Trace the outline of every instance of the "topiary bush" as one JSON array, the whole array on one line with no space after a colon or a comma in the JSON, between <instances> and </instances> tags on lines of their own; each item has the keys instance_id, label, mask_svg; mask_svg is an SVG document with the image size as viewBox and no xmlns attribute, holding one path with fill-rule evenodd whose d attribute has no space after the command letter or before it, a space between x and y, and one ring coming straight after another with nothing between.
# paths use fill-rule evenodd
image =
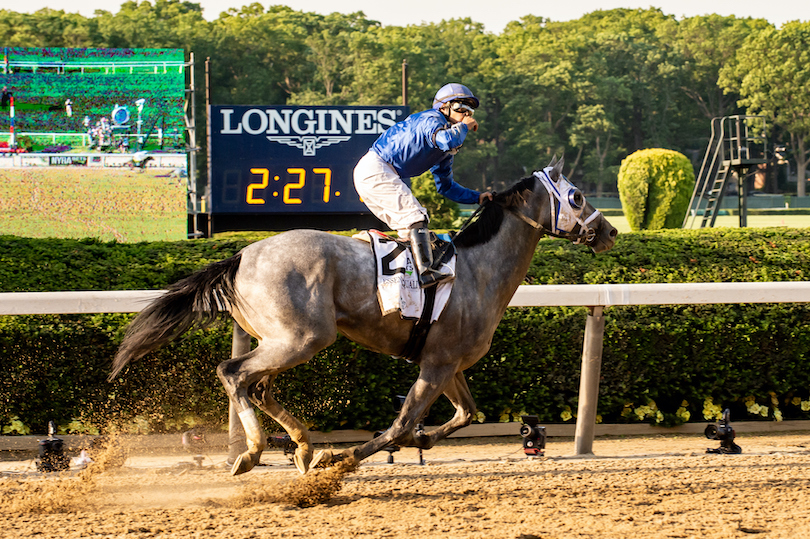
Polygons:
<instances>
[{"instance_id":1,"label":"topiary bush","mask_svg":"<svg viewBox=\"0 0 810 539\"><path fill-rule=\"evenodd\" d=\"M687 210L695 182L694 170L687 157L675 151L663 149L645 149L633 153L622 161L618 177L618 188L623 209L632 230L657 230L665 228L680 228Z\"/></svg>"}]
</instances>

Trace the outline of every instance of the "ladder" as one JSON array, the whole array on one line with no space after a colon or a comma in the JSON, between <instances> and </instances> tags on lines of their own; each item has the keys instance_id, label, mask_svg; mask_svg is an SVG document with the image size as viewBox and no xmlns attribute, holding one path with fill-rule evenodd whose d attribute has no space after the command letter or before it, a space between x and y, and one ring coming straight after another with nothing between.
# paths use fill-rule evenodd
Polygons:
<instances>
[{"instance_id":1,"label":"ladder","mask_svg":"<svg viewBox=\"0 0 810 539\"><path fill-rule=\"evenodd\" d=\"M711 119L711 137L698 174L689 207L683 222L682 228L692 228L702 210L700 228L714 226L729 180L733 177L737 178L740 227L747 226L747 197L746 174L750 168L767 162L766 153L767 138L765 134L767 128L764 117L736 115Z\"/></svg>"},{"instance_id":2,"label":"ladder","mask_svg":"<svg viewBox=\"0 0 810 539\"><path fill-rule=\"evenodd\" d=\"M726 187L726 185L731 168L729 165L721 165L708 192L704 192L704 198L706 202L700 226L702 228L714 226Z\"/></svg>"}]
</instances>

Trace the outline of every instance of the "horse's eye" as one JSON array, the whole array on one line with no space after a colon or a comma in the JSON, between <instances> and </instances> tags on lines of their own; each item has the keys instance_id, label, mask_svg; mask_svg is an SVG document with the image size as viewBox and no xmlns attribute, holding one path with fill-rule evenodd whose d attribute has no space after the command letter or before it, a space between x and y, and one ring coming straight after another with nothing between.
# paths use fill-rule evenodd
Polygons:
<instances>
[{"instance_id":1,"label":"horse's eye","mask_svg":"<svg viewBox=\"0 0 810 539\"><path fill-rule=\"evenodd\" d=\"M582 209L584 205L584 197L582 193L577 188L569 193L569 202L572 207L576 209Z\"/></svg>"}]
</instances>

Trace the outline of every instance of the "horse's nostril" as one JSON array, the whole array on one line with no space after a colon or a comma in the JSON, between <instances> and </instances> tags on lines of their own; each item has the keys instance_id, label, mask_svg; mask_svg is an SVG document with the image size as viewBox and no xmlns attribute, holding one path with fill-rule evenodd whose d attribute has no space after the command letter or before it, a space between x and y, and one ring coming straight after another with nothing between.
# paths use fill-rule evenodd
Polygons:
<instances>
[{"instance_id":1,"label":"horse's nostril","mask_svg":"<svg viewBox=\"0 0 810 539\"><path fill-rule=\"evenodd\" d=\"M616 230L615 228L611 230L609 234L611 238L615 238L616 237L618 233L617 228Z\"/></svg>"}]
</instances>

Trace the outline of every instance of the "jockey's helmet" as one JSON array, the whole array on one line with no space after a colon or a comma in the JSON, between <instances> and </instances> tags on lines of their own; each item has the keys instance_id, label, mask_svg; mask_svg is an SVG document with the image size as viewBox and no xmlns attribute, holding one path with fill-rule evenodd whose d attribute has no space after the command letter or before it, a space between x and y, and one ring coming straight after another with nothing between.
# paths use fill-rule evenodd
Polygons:
<instances>
[{"instance_id":1,"label":"jockey's helmet","mask_svg":"<svg viewBox=\"0 0 810 539\"><path fill-rule=\"evenodd\" d=\"M479 107L479 99L473 94L469 88L459 83L448 83L439 89L434 98L433 103L433 109L439 109L446 104L455 101L462 101L473 109Z\"/></svg>"}]
</instances>

